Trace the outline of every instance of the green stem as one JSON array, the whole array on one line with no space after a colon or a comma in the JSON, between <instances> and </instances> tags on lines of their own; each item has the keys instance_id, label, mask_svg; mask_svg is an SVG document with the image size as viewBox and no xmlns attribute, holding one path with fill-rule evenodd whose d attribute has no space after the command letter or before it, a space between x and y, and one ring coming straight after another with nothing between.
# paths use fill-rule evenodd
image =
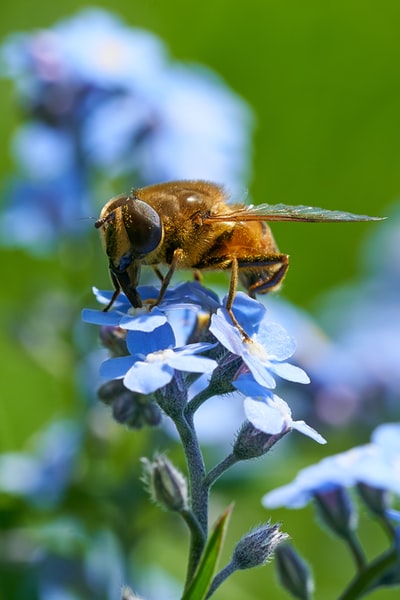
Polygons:
<instances>
[{"instance_id":1,"label":"green stem","mask_svg":"<svg viewBox=\"0 0 400 600\"><path fill-rule=\"evenodd\" d=\"M348 535L345 539L349 547L356 565L358 570L360 571L364 569L366 565L366 560L361 546L356 536L352 535Z\"/></svg>"},{"instance_id":2,"label":"green stem","mask_svg":"<svg viewBox=\"0 0 400 600\"><path fill-rule=\"evenodd\" d=\"M203 485L206 489L210 489L217 479L226 471L239 460L232 452L224 459L213 468L209 472L203 481Z\"/></svg>"},{"instance_id":3,"label":"green stem","mask_svg":"<svg viewBox=\"0 0 400 600\"><path fill-rule=\"evenodd\" d=\"M206 401L213 395L208 387L199 393L189 401L185 410L185 414L189 417L189 416L194 414L202 405Z\"/></svg>"},{"instance_id":4,"label":"green stem","mask_svg":"<svg viewBox=\"0 0 400 600\"><path fill-rule=\"evenodd\" d=\"M180 513L182 517L185 521L190 531L190 544L185 587L185 592L190 583L195 572L198 562L198 549L203 549L206 543L206 537L203 530L194 514L191 510L187 510Z\"/></svg>"},{"instance_id":5,"label":"green stem","mask_svg":"<svg viewBox=\"0 0 400 600\"><path fill-rule=\"evenodd\" d=\"M363 596L366 592L370 591L373 584L378 578L387 572L389 568L395 565L398 560L397 548L393 548L380 556L374 561L363 568L340 597L339 600L355 600Z\"/></svg>"},{"instance_id":6,"label":"green stem","mask_svg":"<svg viewBox=\"0 0 400 600\"><path fill-rule=\"evenodd\" d=\"M206 599L210 598L219 586L233 573L237 570L237 567L233 561L232 561L226 565L214 578L209 589L207 594Z\"/></svg>"}]
</instances>

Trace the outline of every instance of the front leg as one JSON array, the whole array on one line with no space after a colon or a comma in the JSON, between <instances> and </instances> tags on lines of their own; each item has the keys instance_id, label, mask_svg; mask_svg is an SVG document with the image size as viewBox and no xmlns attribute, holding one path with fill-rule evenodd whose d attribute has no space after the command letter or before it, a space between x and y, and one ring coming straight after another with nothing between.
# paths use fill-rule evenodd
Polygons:
<instances>
[{"instance_id":1,"label":"front leg","mask_svg":"<svg viewBox=\"0 0 400 600\"><path fill-rule=\"evenodd\" d=\"M174 250L172 260L168 270L164 278L163 278L158 297L156 301L152 306L157 306L162 300L168 287L173 275L175 271L178 267L180 261L183 255L183 250L179 248Z\"/></svg>"}]
</instances>

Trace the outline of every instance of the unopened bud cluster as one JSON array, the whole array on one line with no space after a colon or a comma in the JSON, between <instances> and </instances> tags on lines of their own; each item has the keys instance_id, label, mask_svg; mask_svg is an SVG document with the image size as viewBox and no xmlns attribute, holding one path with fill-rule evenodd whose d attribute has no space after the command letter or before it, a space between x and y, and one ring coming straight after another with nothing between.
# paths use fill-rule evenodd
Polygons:
<instances>
[{"instance_id":1,"label":"unopened bud cluster","mask_svg":"<svg viewBox=\"0 0 400 600\"><path fill-rule=\"evenodd\" d=\"M146 426L155 427L159 425L162 417L160 409L157 404L150 399L148 395L141 394L127 389L124 385L122 379L114 379L103 384L98 391L98 396L100 400L112 408L113 417L118 423L126 425L133 429L141 429Z\"/></svg>"}]
</instances>

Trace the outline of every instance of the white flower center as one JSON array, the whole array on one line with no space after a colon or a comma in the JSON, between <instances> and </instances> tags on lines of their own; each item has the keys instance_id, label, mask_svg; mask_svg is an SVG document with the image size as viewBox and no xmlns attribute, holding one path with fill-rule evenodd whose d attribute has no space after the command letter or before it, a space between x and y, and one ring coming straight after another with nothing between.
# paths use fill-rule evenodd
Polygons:
<instances>
[{"instance_id":1,"label":"white flower center","mask_svg":"<svg viewBox=\"0 0 400 600\"><path fill-rule=\"evenodd\" d=\"M166 350L161 350L153 352L154 353L149 353L146 358L146 362L151 363L159 362L163 362L170 358L174 355L174 351L171 349L164 349Z\"/></svg>"}]
</instances>

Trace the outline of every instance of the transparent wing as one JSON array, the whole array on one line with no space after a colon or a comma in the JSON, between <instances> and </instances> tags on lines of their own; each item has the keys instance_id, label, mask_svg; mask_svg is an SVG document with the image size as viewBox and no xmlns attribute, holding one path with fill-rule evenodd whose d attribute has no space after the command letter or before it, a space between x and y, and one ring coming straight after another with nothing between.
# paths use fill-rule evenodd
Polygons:
<instances>
[{"instance_id":1,"label":"transparent wing","mask_svg":"<svg viewBox=\"0 0 400 600\"><path fill-rule=\"evenodd\" d=\"M239 207L235 210L221 214L210 215L204 222L229 221L255 221L259 220L270 221L287 221L310 222L346 222L369 221L381 220L386 217L374 217L366 215L354 214L349 212L332 210L301 205L293 206L282 204L272 205L266 204L262 204L257 206L253 205Z\"/></svg>"}]
</instances>

